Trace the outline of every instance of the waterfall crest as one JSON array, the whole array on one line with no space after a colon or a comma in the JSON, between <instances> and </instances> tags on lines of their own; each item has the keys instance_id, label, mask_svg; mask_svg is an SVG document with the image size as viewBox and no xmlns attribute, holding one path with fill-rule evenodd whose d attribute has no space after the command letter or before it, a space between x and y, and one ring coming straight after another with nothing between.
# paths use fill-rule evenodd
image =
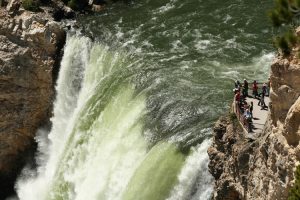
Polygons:
<instances>
[{"instance_id":1,"label":"waterfall crest","mask_svg":"<svg viewBox=\"0 0 300 200\"><path fill-rule=\"evenodd\" d=\"M149 130L145 131L145 118L147 111L146 91L137 90L132 78L133 72L132 68L136 63L128 58L125 53L112 50L105 46L98 43L92 43L88 38L76 36L68 36L61 65L61 69L56 87L57 95L54 107L54 115L52 119L53 126L48 138L39 139L39 145L45 146L46 140L50 145L46 148L42 148L39 157L46 161L40 164L36 176L20 178L17 186L19 198L23 200L59 199L80 200L93 199L113 200L122 199L131 200L140 198L145 199L166 199L177 184L181 184L178 177L188 155L181 152L171 140L163 140L154 145L149 138ZM188 187L180 190L190 190Z\"/></svg>"}]
</instances>

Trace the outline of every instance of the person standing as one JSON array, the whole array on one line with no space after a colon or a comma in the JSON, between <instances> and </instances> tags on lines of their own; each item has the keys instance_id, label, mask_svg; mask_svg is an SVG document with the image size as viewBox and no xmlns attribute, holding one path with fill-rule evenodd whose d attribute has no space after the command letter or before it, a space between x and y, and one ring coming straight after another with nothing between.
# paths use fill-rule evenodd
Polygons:
<instances>
[{"instance_id":1,"label":"person standing","mask_svg":"<svg viewBox=\"0 0 300 200\"><path fill-rule=\"evenodd\" d=\"M261 106L261 110L263 110L266 106L264 101L264 97L265 95L263 92L260 97L260 99L258 103L259 106Z\"/></svg>"},{"instance_id":2,"label":"person standing","mask_svg":"<svg viewBox=\"0 0 300 200\"><path fill-rule=\"evenodd\" d=\"M259 96L258 93L258 87L257 82L255 79L252 86L252 90L254 98L257 98Z\"/></svg>"},{"instance_id":3,"label":"person standing","mask_svg":"<svg viewBox=\"0 0 300 200\"><path fill-rule=\"evenodd\" d=\"M235 82L235 88L238 89L240 85L240 83L237 79Z\"/></svg>"},{"instance_id":4,"label":"person standing","mask_svg":"<svg viewBox=\"0 0 300 200\"><path fill-rule=\"evenodd\" d=\"M244 88L244 94L242 94L246 97L248 97L248 93L249 85L246 79L244 79L244 86L243 84Z\"/></svg>"},{"instance_id":5,"label":"person standing","mask_svg":"<svg viewBox=\"0 0 300 200\"><path fill-rule=\"evenodd\" d=\"M248 131L251 132L252 132L252 122L251 124L252 121L251 114L249 110L250 109L246 109L244 113L244 125L247 125Z\"/></svg>"},{"instance_id":6,"label":"person standing","mask_svg":"<svg viewBox=\"0 0 300 200\"><path fill-rule=\"evenodd\" d=\"M238 113L240 113L240 104L241 106L240 101L240 97L241 99L240 95L240 91L238 89L237 92L236 92L234 97L235 99L235 110L236 108L235 112Z\"/></svg>"},{"instance_id":7,"label":"person standing","mask_svg":"<svg viewBox=\"0 0 300 200\"><path fill-rule=\"evenodd\" d=\"M235 95L235 101L239 103L241 98L240 93L240 91L237 91Z\"/></svg>"},{"instance_id":8,"label":"person standing","mask_svg":"<svg viewBox=\"0 0 300 200\"><path fill-rule=\"evenodd\" d=\"M252 119L253 117L253 101L251 101L250 104L249 109L251 117Z\"/></svg>"},{"instance_id":9,"label":"person standing","mask_svg":"<svg viewBox=\"0 0 300 200\"><path fill-rule=\"evenodd\" d=\"M247 97L246 90L245 86L243 84L242 86L242 94L243 98L246 98Z\"/></svg>"},{"instance_id":10,"label":"person standing","mask_svg":"<svg viewBox=\"0 0 300 200\"><path fill-rule=\"evenodd\" d=\"M262 92L264 95L265 97L267 94L267 86L265 82L262 87Z\"/></svg>"}]
</instances>

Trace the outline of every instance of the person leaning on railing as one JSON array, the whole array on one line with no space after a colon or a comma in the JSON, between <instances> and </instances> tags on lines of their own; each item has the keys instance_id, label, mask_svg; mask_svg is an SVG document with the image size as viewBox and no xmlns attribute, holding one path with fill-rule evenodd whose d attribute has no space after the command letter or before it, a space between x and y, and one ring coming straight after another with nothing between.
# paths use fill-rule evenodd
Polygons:
<instances>
[{"instance_id":1,"label":"person leaning on railing","mask_svg":"<svg viewBox=\"0 0 300 200\"><path fill-rule=\"evenodd\" d=\"M235 95L234 94L235 113L242 124L250 133L252 129L253 105L253 101L249 106L248 104L246 100L246 99L248 96L248 83L246 79L244 79L244 83L242 86L239 81L235 81L235 89L233 90ZM258 96L258 84L255 80L254 83L254 95ZM241 92L241 88L242 90L242 95Z\"/></svg>"},{"instance_id":2,"label":"person leaning on railing","mask_svg":"<svg viewBox=\"0 0 300 200\"><path fill-rule=\"evenodd\" d=\"M247 108L244 113L244 117L245 123L244 124L247 129L248 127L248 131L251 132L251 114L249 108Z\"/></svg>"},{"instance_id":3,"label":"person leaning on railing","mask_svg":"<svg viewBox=\"0 0 300 200\"><path fill-rule=\"evenodd\" d=\"M251 101L250 104L249 108L251 116L252 119L253 117L253 101Z\"/></svg>"}]
</instances>

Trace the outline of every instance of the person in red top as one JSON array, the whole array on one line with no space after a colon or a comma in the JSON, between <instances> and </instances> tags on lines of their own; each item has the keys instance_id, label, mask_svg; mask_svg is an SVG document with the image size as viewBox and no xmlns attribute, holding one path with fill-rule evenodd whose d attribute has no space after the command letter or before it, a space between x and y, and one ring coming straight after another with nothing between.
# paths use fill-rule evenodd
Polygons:
<instances>
[{"instance_id":1,"label":"person in red top","mask_svg":"<svg viewBox=\"0 0 300 200\"><path fill-rule=\"evenodd\" d=\"M258 93L258 86L256 80L253 82L252 89L252 90L254 98L257 98L259 96Z\"/></svg>"},{"instance_id":2,"label":"person in red top","mask_svg":"<svg viewBox=\"0 0 300 200\"><path fill-rule=\"evenodd\" d=\"M236 102L240 102L240 91L237 91L235 95L235 100Z\"/></svg>"},{"instance_id":3,"label":"person in red top","mask_svg":"<svg viewBox=\"0 0 300 200\"><path fill-rule=\"evenodd\" d=\"M240 95L240 91L238 89L237 92L236 91L234 98L235 96L235 107L236 105L235 110L236 108L235 112L240 113L240 97L241 99Z\"/></svg>"}]
</instances>

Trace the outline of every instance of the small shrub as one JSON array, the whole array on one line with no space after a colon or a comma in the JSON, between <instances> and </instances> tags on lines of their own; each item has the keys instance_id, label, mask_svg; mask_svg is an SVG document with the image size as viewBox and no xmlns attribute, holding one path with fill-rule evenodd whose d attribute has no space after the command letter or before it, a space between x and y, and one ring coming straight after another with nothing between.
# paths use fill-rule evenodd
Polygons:
<instances>
[{"instance_id":1,"label":"small shrub","mask_svg":"<svg viewBox=\"0 0 300 200\"><path fill-rule=\"evenodd\" d=\"M287 42L288 40L289 45L292 46L296 46L298 42L298 38L297 37L293 31L289 31L286 33L286 37L285 35Z\"/></svg>"},{"instance_id":2,"label":"small shrub","mask_svg":"<svg viewBox=\"0 0 300 200\"><path fill-rule=\"evenodd\" d=\"M291 51L290 47L288 43L288 42L284 36L283 36L276 38L275 45L282 50L282 51L284 55L289 55Z\"/></svg>"},{"instance_id":3,"label":"small shrub","mask_svg":"<svg viewBox=\"0 0 300 200\"><path fill-rule=\"evenodd\" d=\"M235 113L234 112L230 112L229 117L232 123L233 122L237 120L237 117Z\"/></svg>"},{"instance_id":4,"label":"small shrub","mask_svg":"<svg viewBox=\"0 0 300 200\"><path fill-rule=\"evenodd\" d=\"M74 10L84 10L85 8L88 4L87 0L71 0L68 2L68 6Z\"/></svg>"},{"instance_id":5,"label":"small shrub","mask_svg":"<svg viewBox=\"0 0 300 200\"><path fill-rule=\"evenodd\" d=\"M275 0L275 5L273 9L268 13L274 27L275 27L281 32L285 32L285 34L274 39L275 45L277 48L281 49L282 53L287 56L288 55L292 52L293 48L298 46L300 38L298 38L300 37L295 35L295 28L299 24L300 6L300 0Z\"/></svg>"},{"instance_id":6,"label":"small shrub","mask_svg":"<svg viewBox=\"0 0 300 200\"><path fill-rule=\"evenodd\" d=\"M297 166L294 176L295 174L295 182L293 186L290 190L289 193L288 200L299 200L300 198L300 165Z\"/></svg>"},{"instance_id":7,"label":"small shrub","mask_svg":"<svg viewBox=\"0 0 300 200\"><path fill-rule=\"evenodd\" d=\"M25 10L27 10L35 12L39 11L39 3L37 1L33 0L23 0L22 2L22 6L23 6Z\"/></svg>"},{"instance_id":8,"label":"small shrub","mask_svg":"<svg viewBox=\"0 0 300 200\"><path fill-rule=\"evenodd\" d=\"M274 41L276 47L282 50L283 54L285 55L289 55L291 52L293 47L298 46L299 42L299 39L294 32L290 30L291 31L287 31L283 36L278 36Z\"/></svg>"},{"instance_id":9,"label":"small shrub","mask_svg":"<svg viewBox=\"0 0 300 200\"><path fill-rule=\"evenodd\" d=\"M274 27L280 27L281 25L281 20L279 14L277 10L276 10L269 12L269 16L272 22Z\"/></svg>"}]
</instances>

